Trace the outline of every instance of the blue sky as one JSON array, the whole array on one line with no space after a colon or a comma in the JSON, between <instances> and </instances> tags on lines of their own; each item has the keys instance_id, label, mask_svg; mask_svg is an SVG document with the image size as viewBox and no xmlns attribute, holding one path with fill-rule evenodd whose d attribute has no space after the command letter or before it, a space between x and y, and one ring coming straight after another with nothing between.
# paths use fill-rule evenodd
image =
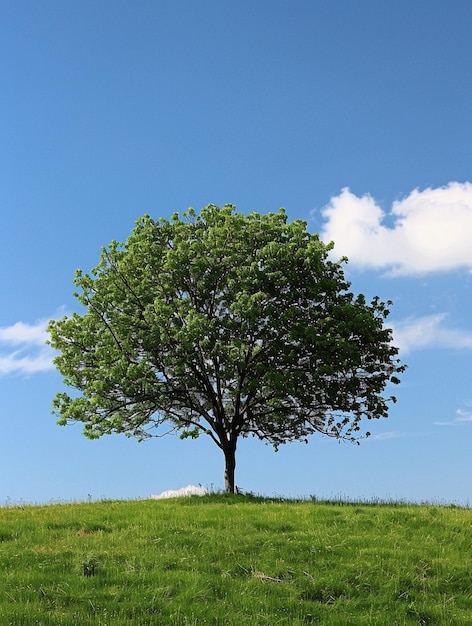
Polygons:
<instances>
[{"instance_id":1,"label":"blue sky","mask_svg":"<svg viewBox=\"0 0 472 626\"><path fill-rule=\"evenodd\" d=\"M57 427L50 401L63 384L44 345L46 320L76 309L72 281L75 268L90 270L98 261L101 246L128 237L136 219L146 212L157 218L210 204L234 203L242 212L287 210L290 219L306 219L309 229L335 241L336 255L350 257L346 270L354 291L394 300L390 321L407 368L388 419L368 424L373 436L358 447L315 436L306 444L289 444L276 452L256 440L244 440L239 447L236 483L244 489L269 495L426 500L467 504L471 501L472 376L472 168L472 4L466 0L381 2L369 0L223 2L219 1L19 1L0 4L0 238L2 302L0 309L0 502L42 502L94 498L137 498L194 483L217 489L223 487L221 454L210 440L182 441L171 436L142 443L117 435L90 442L81 435L81 426Z\"/></svg>"}]
</instances>

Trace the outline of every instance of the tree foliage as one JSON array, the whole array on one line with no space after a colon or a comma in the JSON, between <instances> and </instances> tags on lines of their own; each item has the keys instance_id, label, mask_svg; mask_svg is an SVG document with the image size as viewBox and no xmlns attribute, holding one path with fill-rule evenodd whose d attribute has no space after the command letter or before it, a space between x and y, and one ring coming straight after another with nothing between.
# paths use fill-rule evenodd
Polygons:
<instances>
[{"instance_id":1,"label":"tree foliage","mask_svg":"<svg viewBox=\"0 0 472 626\"><path fill-rule=\"evenodd\" d=\"M55 362L67 385L81 393L59 392L52 403L61 423L84 422L84 434L93 439L109 433L122 433L142 439L163 433L163 428L196 438L201 432L211 437L225 455L225 487L233 492L237 438L252 435L275 446L303 439L316 432L340 439L359 440L361 419L387 417L389 399L381 395L388 383L399 383L398 374L403 371L389 328L384 326L390 304L375 298L369 305L362 295L354 296L344 276L342 263L329 260L329 248L299 220L288 223L286 212L239 214L232 205L208 206L198 213L191 209L181 217L175 213L170 221L142 216L125 243L111 242L90 274L78 270L75 276L76 296L87 311L49 323L50 343L59 352Z\"/></svg>"}]
</instances>

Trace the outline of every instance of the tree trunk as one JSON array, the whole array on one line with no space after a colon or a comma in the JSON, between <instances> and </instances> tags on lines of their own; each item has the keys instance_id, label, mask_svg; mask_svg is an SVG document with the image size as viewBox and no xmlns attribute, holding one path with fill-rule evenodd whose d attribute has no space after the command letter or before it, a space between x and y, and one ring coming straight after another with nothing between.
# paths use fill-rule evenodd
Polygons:
<instances>
[{"instance_id":1,"label":"tree trunk","mask_svg":"<svg viewBox=\"0 0 472 626\"><path fill-rule=\"evenodd\" d=\"M236 443L228 443L223 449L225 460L225 470L224 474L225 488L226 493L235 493L235 478L236 456Z\"/></svg>"}]
</instances>

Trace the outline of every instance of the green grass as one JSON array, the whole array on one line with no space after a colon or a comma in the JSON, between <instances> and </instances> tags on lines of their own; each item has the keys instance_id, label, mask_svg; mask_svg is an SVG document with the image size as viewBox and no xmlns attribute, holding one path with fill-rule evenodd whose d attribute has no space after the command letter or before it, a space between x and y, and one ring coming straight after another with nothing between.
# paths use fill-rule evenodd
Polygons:
<instances>
[{"instance_id":1,"label":"green grass","mask_svg":"<svg viewBox=\"0 0 472 626\"><path fill-rule=\"evenodd\" d=\"M0 508L0 625L71 625L174 625L295 625L310 624L335 625L472 624L472 510L428 505L297 502L241 497L210 496L158 501L127 501Z\"/></svg>"}]
</instances>

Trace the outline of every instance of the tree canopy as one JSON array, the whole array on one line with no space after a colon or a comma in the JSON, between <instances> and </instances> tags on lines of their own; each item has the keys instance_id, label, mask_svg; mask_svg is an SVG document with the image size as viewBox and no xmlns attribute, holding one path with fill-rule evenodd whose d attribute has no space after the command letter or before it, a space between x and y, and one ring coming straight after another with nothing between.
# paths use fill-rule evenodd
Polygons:
<instances>
[{"instance_id":1,"label":"tree canopy","mask_svg":"<svg viewBox=\"0 0 472 626\"><path fill-rule=\"evenodd\" d=\"M316 234L310 234L303 220L288 222L286 212L241 214L231 205L209 205L198 213L191 209L181 216L174 214L170 221L142 216L124 244L113 241L102 251L99 263L89 274L77 270L74 281L78 291L74 294L86 310L49 323L50 343L58 352L54 363L74 393L58 392L52 404L61 424L84 422L84 434L93 439L109 433L123 433L143 439L172 430L184 437L207 434L223 452L225 460L225 488L234 492L235 453L239 437L254 436L276 447L287 442L305 439L316 432L335 438L357 441L362 437L361 420L388 416L388 403L396 398L382 395L388 383L397 383L404 366L400 364L390 330L385 324L391 302L383 303L376 297L368 304L364 296L352 294L341 263L329 260L330 245L325 245Z\"/></svg>"}]
</instances>

